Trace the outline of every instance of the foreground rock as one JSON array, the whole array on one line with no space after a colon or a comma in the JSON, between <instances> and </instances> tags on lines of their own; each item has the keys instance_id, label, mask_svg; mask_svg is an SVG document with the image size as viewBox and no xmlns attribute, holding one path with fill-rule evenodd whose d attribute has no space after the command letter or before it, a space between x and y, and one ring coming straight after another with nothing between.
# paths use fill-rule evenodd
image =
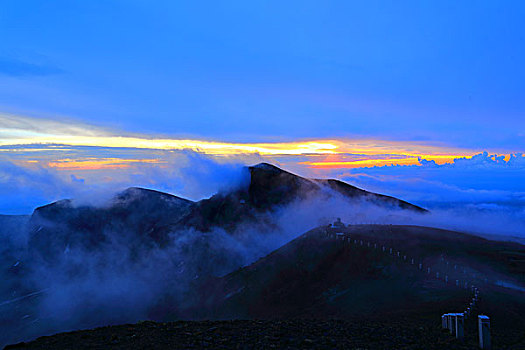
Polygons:
<instances>
[{"instance_id":1,"label":"foreground rock","mask_svg":"<svg viewBox=\"0 0 525 350\"><path fill-rule=\"evenodd\" d=\"M404 321L384 323L371 321L305 320L268 321L246 320L214 321L160 323L150 322L98 328L93 330L70 332L47 337L41 337L31 342L8 346L4 349L194 349L318 349L322 348L331 349L476 349L475 339L471 337L464 342L459 342L437 326L426 324L411 324Z\"/></svg>"}]
</instances>

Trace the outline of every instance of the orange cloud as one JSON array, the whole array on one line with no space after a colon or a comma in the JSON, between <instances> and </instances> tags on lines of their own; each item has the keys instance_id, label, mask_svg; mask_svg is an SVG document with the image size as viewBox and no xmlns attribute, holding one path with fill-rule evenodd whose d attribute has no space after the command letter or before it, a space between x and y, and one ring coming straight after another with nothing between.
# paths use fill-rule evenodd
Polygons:
<instances>
[{"instance_id":1,"label":"orange cloud","mask_svg":"<svg viewBox=\"0 0 525 350\"><path fill-rule=\"evenodd\" d=\"M157 164L163 162L157 159L131 159L109 158L96 159L95 157L90 159L80 159L82 160L64 159L46 163L50 167L56 168L64 170L89 170L112 169L128 168L134 163L153 163Z\"/></svg>"},{"instance_id":2,"label":"orange cloud","mask_svg":"<svg viewBox=\"0 0 525 350\"><path fill-rule=\"evenodd\" d=\"M353 168L367 167L391 165L419 165L419 157L426 160L434 160L437 164L452 163L456 157L457 158L467 156L463 154L459 155L417 155L395 154L390 154L378 159L371 156L367 157L367 156L352 160L336 160L337 157L331 157L322 161L307 161L299 163L313 168L324 169Z\"/></svg>"},{"instance_id":3,"label":"orange cloud","mask_svg":"<svg viewBox=\"0 0 525 350\"><path fill-rule=\"evenodd\" d=\"M0 145L5 154L22 153L33 153L37 150L42 154L47 150L50 154L55 151L65 152L64 148L56 145L63 145L71 149L82 147L96 148L102 154L107 150L112 149L111 158L69 159L55 160L55 154L47 158L51 167L62 169L109 169L130 167L134 163L161 163L157 160L147 159L118 159L120 150L125 154L125 149L131 149L154 153L158 151L191 150L208 155L231 157L238 156L243 159L248 159L252 156L268 159L270 161L284 157L300 157L301 164L320 169L365 167L389 165L409 165L418 164L418 158L434 161L439 164L450 162L455 158L472 156L480 151L419 142L353 138L300 140L287 142L273 142L251 143L215 141L211 140L169 138L152 135L125 135L101 128L71 122L46 120L15 116L7 116L0 114ZM27 145L38 145L38 147L27 147ZM41 161L47 157L41 156Z\"/></svg>"}]
</instances>

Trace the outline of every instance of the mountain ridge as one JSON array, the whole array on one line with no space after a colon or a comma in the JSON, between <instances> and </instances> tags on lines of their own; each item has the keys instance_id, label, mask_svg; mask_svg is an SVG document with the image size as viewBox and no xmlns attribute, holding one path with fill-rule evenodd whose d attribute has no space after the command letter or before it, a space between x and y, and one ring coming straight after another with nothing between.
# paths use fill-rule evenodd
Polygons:
<instances>
[{"instance_id":1,"label":"mountain ridge","mask_svg":"<svg viewBox=\"0 0 525 350\"><path fill-rule=\"evenodd\" d=\"M74 200L68 199L61 200L36 208L29 221L30 230L29 238L32 248L47 260L51 260L73 245L94 249L109 240L108 236L113 232L119 232L119 239L126 244L126 236L130 242L139 242L147 246L165 246L170 240L170 235L174 232L193 229L202 232L208 232L217 227L233 235L240 223L262 221L271 225L271 213L295 201L303 201L312 198L330 198L336 195L348 200L361 199L376 205L423 213L427 210L396 198L366 191L338 180L308 179L287 171L267 162L244 168L249 172L250 182L227 192L220 192L208 198L195 202L165 192L137 187L131 187L114 195L107 204L100 206L76 204Z\"/></svg>"}]
</instances>

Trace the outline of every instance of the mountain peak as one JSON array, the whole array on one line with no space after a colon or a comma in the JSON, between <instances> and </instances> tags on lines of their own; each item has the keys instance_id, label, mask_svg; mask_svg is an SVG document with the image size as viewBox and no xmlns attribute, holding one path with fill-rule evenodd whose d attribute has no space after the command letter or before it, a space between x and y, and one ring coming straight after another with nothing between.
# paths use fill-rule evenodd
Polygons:
<instances>
[{"instance_id":1,"label":"mountain peak","mask_svg":"<svg viewBox=\"0 0 525 350\"><path fill-rule=\"evenodd\" d=\"M263 162L250 167L248 168L253 169L261 170L265 171L269 171L277 173L285 172L285 171L274 165L267 163Z\"/></svg>"},{"instance_id":2,"label":"mountain peak","mask_svg":"<svg viewBox=\"0 0 525 350\"><path fill-rule=\"evenodd\" d=\"M139 187L130 187L125 190L115 195L115 200L143 200L147 198L151 200L155 199L174 200L191 203L192 201L167 193L155 190Z\"/></svg>"}]
</instances>

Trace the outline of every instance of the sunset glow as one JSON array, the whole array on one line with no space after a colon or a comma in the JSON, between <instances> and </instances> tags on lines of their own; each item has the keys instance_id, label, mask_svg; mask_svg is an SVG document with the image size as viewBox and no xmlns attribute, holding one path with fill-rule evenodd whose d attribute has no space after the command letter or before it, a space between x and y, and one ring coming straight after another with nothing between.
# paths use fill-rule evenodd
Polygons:
<instances>
[{"instance_id":1,"label":"sunset glow","mask_svg":"<svg viewBox=\"0 0 525 350\"><path fill-rule=\"evenodd\" d=\"M333 169L354 168L367 167L391 165L416 165L420 164L419 159L424 159L428 161L433 161L438 164L452 163L456 158L463 157L469 157L469 155L442 155L422 154L418 155L414 154L390 154L381 159L375 159L371 158L367 159L360 159L349 161L311 161L313 162L308 161L300 163L314 168L325 169ZM405 157L401 158L395 157L400 155Z\"/></svg>"},{"instance_id":2,"label":"sunset glow","mask_svg":"<svg viewBox=\"0 0 525 350\"><path fill-rule=\"evenodd\" d=\"M163 162L158 160L152 159L129 159L107 158L103 158L101 159L81 159L77 160L71 159L63 159L47 163L48 167L56 168L64 170L89 170L108 169L112 169L129 168L132 164L143 163L151 163L155 164Z\"/></svg>"},{"instance_id":3,"label":"sunset glow","mask_svg":"<svg viewBox=\"0 0 525 350\"><path fill-rule=\"evenodd\" d=\"M146 163L163 163L152 155L140 158L125 156L114 152L109 156L101 149L122 149L139 150L152 153L156 151L179 151L190 150L206 155L222 157L236 156L241 158L256 155L262 157L302 157L298 164L317 169L337 169L392 165L418 165L421 158L438 164L449 163L459 157L469 157L478 151L419 142L359 138L323 139L316 139L279 142L243 143L187 138L183 139L160 137L149 135L130 135L79 123L49 120L8 115L0 115L0 144L4 153L14 152L48 154L47 166L63 170L84 169L110 169L127 168L135 164ZM100 149L95 156L87 157L72 156L64 157L58 155L69 152L79 147L90 147L95 150ZM54 133L45 130L51 126Z\"/></svg>"}]
</instances>

